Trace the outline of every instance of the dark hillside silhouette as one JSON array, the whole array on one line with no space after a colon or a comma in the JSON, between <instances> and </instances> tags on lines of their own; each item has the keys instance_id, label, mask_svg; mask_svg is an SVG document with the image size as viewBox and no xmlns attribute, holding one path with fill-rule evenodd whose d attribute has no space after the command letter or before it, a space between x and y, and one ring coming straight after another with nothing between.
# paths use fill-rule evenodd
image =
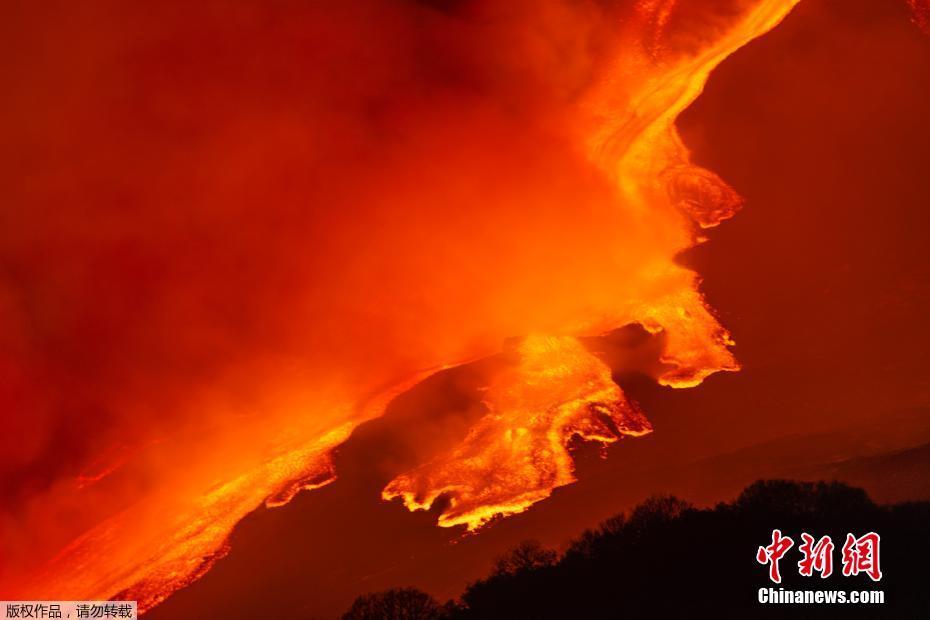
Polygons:
<instances>
[{"instance_id":1,"label":"dark hillside silhouette","mask_svg":"<svg viewBox=\"0 0 930 620\"><path fill-rule=\"evenodd\" d=\"M387 615L383 618L474 619L551 618L688 617L742 618L753 617L835 617L894 618L929 617L930 595L926 586L928 577L930 501L883 506L873 503L863 490L834 482L759 481L745 489L735 501L700 510L675 497L661 496L645 501L628 515L617 515L574 540L562 556L528 540L500 559L489 576L470 585L457 602L441 606L433 600L429 607L433 616ZM801 590L885 590L884 605L822 604L760 604L756 598L761 587ZM872 531L881 534L880 559L883 578L875 583L866 575L842 576L842 548L847 532L860 536ZM829 578L799 576L797 564L802 531L818 538L829 534L837 545L833 553L834 573ZM774 584L768 580L768 568L755 561L757 547L768 545L775 527L796 542L781 561L782 584ZM375 617L347 613L346 619ZM361 597L352 609L371 596Z\"/></svg>"}]
</instances>

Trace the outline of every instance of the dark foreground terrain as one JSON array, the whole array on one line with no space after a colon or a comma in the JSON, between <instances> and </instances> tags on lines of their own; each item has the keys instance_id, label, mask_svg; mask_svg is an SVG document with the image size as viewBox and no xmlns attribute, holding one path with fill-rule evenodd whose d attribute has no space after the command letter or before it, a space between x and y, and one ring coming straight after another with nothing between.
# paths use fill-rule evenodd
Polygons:
<instances>
[{"instance_id":1,"label":"dark foreground terrain","mask_svg":"<svg viewBox=\"0 0 930 620\"><path fill-rule=\"evenodd\" d=\"M718 618L795 617L926 618L930 612L930 591L926 588L930 555L930 502L913 502L890 505L876 505L863 490L835 482L804 483L778 480L757 482L745 489L733 503L722 503L711 509L698 509L672 496L653 497L627 514L619 514L577 538L562 555L528 540L501 557L490 575L469 585L459 600L442 604L414 588L395 589L359 597L344 616L344 620L394 619L412 620L522 618L714 617ZM760 587L789 590L884 591L884 604L763 604L758 601ZM879 555L880 581L865 574L844 576L843 546L848 532L858 537L870 532L880 534ZM802 531L817 539L828 534L834 543L832 576L800 576L798 566ZM758 547L769 545L775 528L795 541L780 562L781 584L770 582L768 568L755 560Z\"/></svg>"}]
</instances>

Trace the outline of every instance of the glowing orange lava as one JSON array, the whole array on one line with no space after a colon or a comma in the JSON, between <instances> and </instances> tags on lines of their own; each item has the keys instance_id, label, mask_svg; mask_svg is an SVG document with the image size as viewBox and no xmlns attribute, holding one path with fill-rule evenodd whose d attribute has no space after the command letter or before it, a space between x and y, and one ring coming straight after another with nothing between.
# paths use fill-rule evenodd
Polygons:
<instances>
[{"instance_id":1,"label":"glowing orange lava","mask_svg":"<svg viewBox=\"0 0 930 620\"><path fill-rule=\"evenodd\" d=\"M486 392L484 400L489 412L472 429L459 447L410 473L396 478L384 491L385 500L400 496L410 509L428 509L439 496L446 496L449 502L439 521L441 526L467 525L472 531L493 517L517 513L549 495L553 489L574 482L569 444L575 438L611 444L622 436L638 436L651 432L651 426L611 378L611 371L576 339L568 337L529 336L515 348L520 360L515 368L498 376Z\"/></svg>"},{"instance_id":2,"label":"glowing orange lava","mask_svg":"<svg viewBox=\"0 0 930 620\"><path fill-rule=\"evenodd\" d=\"M739 369L727 346L733 343L706 306L698 290L698 275L674 263L675 254L699 241L689 224L710 228L733 215L742 204L737 194L714 174L691 164L674 126L675 117L696 98L713 68L736 49L775 26L797 2L759 2L737 20L703 35L703 45L685 55L673 54L664 62L654 58L675 2L640 2L641 17L655 28L650 46L624 40L614 64L586 101L590 130L584 136L589 158L618 184L618 204L646 222L662 217L661 235L672 235L671 250L634 275L639 284L635 295L617 300L604 318L604 329L637 322L650 331L667 335L662 360L666 369L655 377L662 384L680 388L694 387L711 373ZM522 370L490 390L487 401L489 412L454 451L394 479L382 492L385 499L401 498L410 511L428 509L440 496L449 500L439 518L439 526L465 525L473 531L494 517L518 513L550 495L553 489L574 482L572 459L567 448L573 437L608 443L624 435L640 435L652 430L647 421L627 402L603 365L573 340L530 338L521 346ZM605 409L614 425L604 425Z\"/></svg>"},{"instance_id":3,"label":"glowing orange lava","mask_svg":"<svg viewBox=\"0 0 930 620\"><path fill-rule=\"evenodd\" d=\"M577 340L634 323L665 337L658 382L678 388L695 386L713 372L737 370L729 336L703 301L697 273L676 264L676 255L702 241L702 231L734 215L741 201L714 173L692 166L673 125L723 58L778 24L796 0L734 0L718 12L700 1L580 2L469 2L460 15L419 2L307 3L269 2L233 9L221 1L137 9L120 2L73 3L67 17L37 7L18 14L9 40L30 50L34 70L3 73L11 111L3 115L11 146L1 168L10 196L0 231L0 339L0 409L12 440L0 452L19 499L0 515L0 583L7 598L104 599L123 593L148 609L204 573L225 551L234 525L259 506L276 507L335 478L330 452L402 391L436 370L497 353L514 337L518 365L496 378L484 396L488 411L455 449L395 478L382 493L418 510L448 497L439 525L477 528L496 516L519 513L574 479L570 445L574 438L605 443L651 431L649 423L611 379L610 369ZM62 460L61 436L86 451ZM94 441L81 433L93 421Z\"/></svg>"}]
</instances>

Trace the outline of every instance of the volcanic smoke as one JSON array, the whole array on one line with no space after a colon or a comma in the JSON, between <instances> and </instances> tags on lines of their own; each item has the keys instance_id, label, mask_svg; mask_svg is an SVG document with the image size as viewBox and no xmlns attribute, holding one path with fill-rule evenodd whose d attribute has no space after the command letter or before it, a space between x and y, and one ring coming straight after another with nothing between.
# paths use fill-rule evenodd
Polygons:
<instances>
[{"instance_id":1,"label":"volcanic smoke","mask_svg":"<svg viewBox=\"0 0 930 620\"><path fill-rule=\"evenodd\" d=\"M439 525L476 529L495 517L521 512L574 479L570 445L575 438L605 443L651 431L648 421L612 380L609 367L578 340L635 323L665 342L654 379L684 389L715 372L737 370L728 335L702 300L698 276L675 259L740 207L739 197L712 172L691 165L673 124L721 60L783 19L795 1L407 0L220 2L134 4L100 0L87 3L15 3L4 12L3 184L8 195L0 212L0 506L0 589L14 597L69 599L137 598L145 610L198 577L223 555L234 524L263 503L273 507L335 478L330 452L398 395L438 370L505 351L514 361L484 392L484 414L453 449L395 478L382 492L415 510L446 498Z\"/></svg>"}]
</instances>

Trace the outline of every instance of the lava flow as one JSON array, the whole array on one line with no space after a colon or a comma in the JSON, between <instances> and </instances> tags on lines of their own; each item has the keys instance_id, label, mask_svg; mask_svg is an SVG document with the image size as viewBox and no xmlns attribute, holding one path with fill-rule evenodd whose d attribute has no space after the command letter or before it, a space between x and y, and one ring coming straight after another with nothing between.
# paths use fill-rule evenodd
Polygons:
<instances>
[{"instance_id":1,"label":"lava flow","mask_svg":"<svg viewBox=\"0 0 930 620\"><path fill-rule=\"evenodd\" d=\"M702 300L697 274L677 264L676 257L740 207L739 197L712 172L692 166L673 126L677 116L699 93L712 69L736 49L774 27L793 8L794 0L679 1L340 1L131 5L105 0L91 3L21 4L4 20L3 125L8 144L0 168L7 197L0 211L0 481L0 588L8 598L82 599L136 598L146 610L202 574L225 553L234 524L262 504L273 507L335 478L330 454L359 424L380 414L389 400L434 371L498 352L509 338L518 361L487 388L485 414L454 449L395 478L383 492L416 510L448 497L439 525L477 528L495 516L521 512L573 480L572 439L608 442L649 432L650 424L610 378L610 369L578 340L635 323L664 338L655 380L672 387L694 387L711 373L737 369L729 337Z\"/></svg>"},{"instance_id":2,"label":"lava flow","mask_svg":"<svg viewBox=\"0 0 930 620\"><path fill-rule=\"evenodd\" d=\"M648 421L626 398L611 377L610 369L593 355L575 338L529 336L516 347L518 361L512 370L500 373L487 390L484 401L489 411L469 432L461 446L409 474L396 478L384 491L384 498L402 497L410 509L427 509L440 496L447 496L450 502L438 522L443 526L466 525L473 530L492 518L520 512L550 494L552 489L573 482L569 442L575 438L610 443L624 436L639 436L652 431Z\"/></svg>"},{"instance_id":3,"label":"lava flow","mask_svg":"<svg viewBox=\"0 0 930 620\"><path fill-rule=\"evenodd\" d=\"M488 413L454 451L394 479L382 492L385 499L401 498L409 510L429 509L440 496L448 500L439 518L439 526L466 525L472 531L493 518L518 513L550 495L553 489L575 481L568 444L575 437L609 444L625 435L636 436L652 431L649 424L610 379L610 371L576 342L530 339L521 350L526 367L504 388L493 386L489 392ZM601 83L592 88L584 104L592 119L585 135L588 158L617 183L619 205L650 220L658 214L666 224L661 233L677 237L671 247L682 251L697 241L686 220L708 229L733 215L741 205L738 195L713 173L692 165L674 127L675 118L699 93L714 65L753 38L775 26L796 2L763 2L749 9L735 24L717 25L708 32L688 32L700 43L687 54L674 54L666 48L675 37L666 32L676 2L642 2L637 7L651 28L635 31L633 41L622 39ZM675 264L673 252L657 260L644 274L636 295L617 302L606 319L609 327L638 322L649 331L665 333L666 345L660 360L666 367L654 377L662 384L680 388L693 387L715 371L739 369L726 346L732 343L702 302L696 274ZM606 408L613 423L605 425L599 417ZM649 45L644 45L643 32L650 32Z\"/></svg>"}]
</instances>

